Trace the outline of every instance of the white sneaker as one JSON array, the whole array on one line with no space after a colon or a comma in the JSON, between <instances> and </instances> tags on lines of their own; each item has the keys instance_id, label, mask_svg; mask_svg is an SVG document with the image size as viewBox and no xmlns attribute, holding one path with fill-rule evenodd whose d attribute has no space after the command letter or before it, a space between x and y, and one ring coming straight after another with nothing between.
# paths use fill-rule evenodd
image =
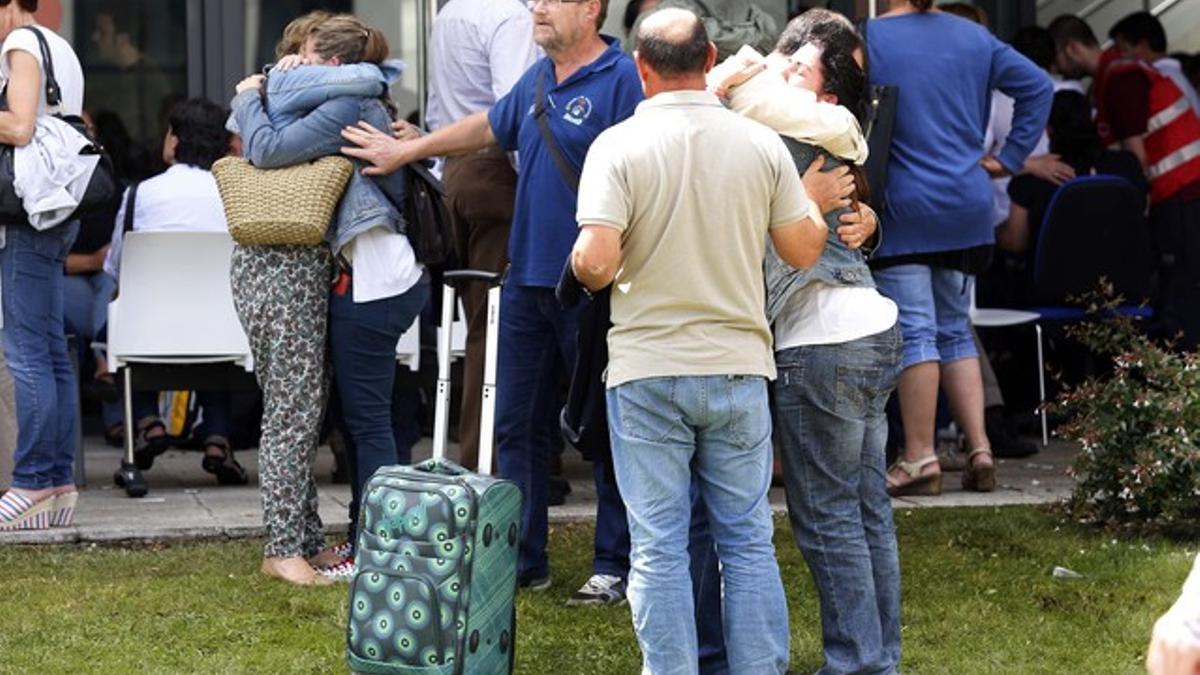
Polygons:
<instances>
[{"instance_id":1,"label":"white sneaker","mask_svg":"<svg viewBox=\"0 0 1200 675\"><path fill-rule=\"evenodd\" d=\"M600 574L595 574L565 603L569 606L602 605L620 605L626 603L626 581L622 578L617 576Z\"/></svg>"}]
</instances>

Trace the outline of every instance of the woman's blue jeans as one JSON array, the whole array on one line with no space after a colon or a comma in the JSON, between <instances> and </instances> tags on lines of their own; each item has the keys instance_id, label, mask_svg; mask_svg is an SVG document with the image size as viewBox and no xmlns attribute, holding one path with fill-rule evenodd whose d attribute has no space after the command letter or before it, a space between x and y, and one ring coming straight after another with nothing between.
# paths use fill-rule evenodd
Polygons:
<instances>
[{"instance_id":1,"label":"woman's blue jeans","mask_svg":"<svg viewBox=\"0 0 1200 675\"><path fill-rule=\"evenodd\" d=\"M74 426L78 413L77 379L72 369L64 328L64 262L78 231L78 221L73 221L40 232L27 225L7 226L6 243L0 252L0 301L3 305L3 331L5 360L13 378L18 430L12 486L32 490L73 484Z\"/></svg>"},{"instance_id":2,"label":"woman's blue jeans","mask_svg":"<svg viewBox=\"0 0 1200 675\"><path fill-rule=\"evenodd\" d=\"M88 274L68 275L64 277L64 317L66 333L78 336L79 361L81 369L91 362L90 356L93 352L91 342L103 341L106 330L108 305L113 298L117 280L105 272L101 271ZM123 410L121 402L101 402L101 416L106 429L123 422ZM104 356L103 352L96 350L97 355Z\"/></svg>"},{"instance_id":3,"label":"woman's blue jeans","mask_svg":"<svg viewBox=\"0 0 1200 675\"><path fill-rule=\"evenodd\" d=\"M819 594L825 661L821 675L895 673L900 663L900 575L892 512L885 480L886 402L898 378L902 347L898 326L884 332L842 344L801 346L776 353L775 423L780 435L788 509L796 542L808 564Z\"/></svg>"},{"instance_id":4,"label":"woman's blue jeans","mask_svg":"<svg viewBox=\"0 0 1200 675\"><path fill-rule=\"evenodd\" d=\"M352 500L350 508L351 542L357 518L362 488L374 472L382 466L406 463L411 456L411 445L398 449L393 424L393 389L396 367L396 347L400 337L412 324L429 299L429 284L423 280L402 294L369 302L354 303L352 286L343 294L331 293L329 307L329 336L335 383L340 401L340 419L343 425L352 478ZM414 415L409 424L417 424Z\"/></svg>"}]
</instances>

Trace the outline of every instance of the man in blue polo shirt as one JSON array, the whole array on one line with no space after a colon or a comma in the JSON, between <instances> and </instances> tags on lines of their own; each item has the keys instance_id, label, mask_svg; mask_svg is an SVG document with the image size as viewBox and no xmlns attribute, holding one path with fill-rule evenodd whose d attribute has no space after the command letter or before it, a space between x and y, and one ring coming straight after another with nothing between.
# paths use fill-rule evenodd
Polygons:
<instances>
[{"instance_id":1,"label":"man in blue polo shirt","mask_svg":"<svg viewBox=\"0 0 1200 675\"><path fill-rule=\"evenodd\" d=\"M598 34L607 10L608 0L536 0L528 2L534 17L534 39L548 54L528 69L515 86L488 111L477 113L421 138L403 142L363 124L342 134L357 147L345 148L346 154L371 162L366 174L386 174L409 162L435 156L464 154L496 144L508 151L519 150L520 168L509 248L511 267L502 295L496 425L500 474L519 483L525 496L519 576L520 585L540 591L550 585L550 570L547 555L547 465L554 439L547 435L548 420L557 419L560 381L574 364L579 309L562 310L553 293L577 234L575 216L578 173L590 145L603 130L629 117L644 96L635 66L614 39ZM580 603L606 603L623 601L628 570L629 535L624 508L614 483L598 462L595 471L598 496L594 575L572 599Z\"/></svg>"}]
</instances>

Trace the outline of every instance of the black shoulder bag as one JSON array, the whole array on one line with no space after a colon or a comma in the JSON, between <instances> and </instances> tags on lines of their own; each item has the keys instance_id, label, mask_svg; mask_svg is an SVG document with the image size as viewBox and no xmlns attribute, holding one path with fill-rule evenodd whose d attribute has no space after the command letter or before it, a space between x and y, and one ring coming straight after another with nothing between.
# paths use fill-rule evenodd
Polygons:
<instances>
[{"instance_id":1,"label":"black shoulder bag","mask_svg":"<svg viewBox=\"0 0 1200 675\"><path fill-rule=\"evenodd\" d=\"M545 70L539 74L537 83L535 104L533 114L544 142L556 166L572 191L578 194L580 172L563 153L550 128L545 100Z\"/></svg>"},{"instance_id":2,"label":"black shoulder bag","mask_svg":"<svg viewBox=\"0 0 1200 675\"><path fill-rule=\"evenodd\" d=\"M445 201L445 187L423 162L414 162L407 165L406 190L402 210L405 221L405 233L414 250L417 261L426 265L453 266L452 233L450 214Z\"/></svg>"},{"instance_id":3,"label":"black shoulder bag","mask_svg":"<svg viewBox=\"0 0 1200 675\"><path fill-rule=\"evenodd\" d=\"M87 139L90 143L79 151L81 155L99 155L99 160L90 178L89 183L77 209L68 221L81 214L104 208L117 195L118 185L112 160L89 132L84 121L79 115L51 114L63 120ZM15 148L11 145L0 145L0 223L11 224L28 223L28 215L24 209L22 199L15 194ZM41 53L45 79L45 95L47 110L61 106L61 93L54 72L53 64L48 43L40 31L32 26L26 26L21 28L33 32L37 38ZM8 110L6 85L4 90L0 92L0 109Z\"/></svg>"},{"instance_id":4,"label":"black shoulder bag","mask_svg":"<svg viewBox=\"0 0 1200 675\"><path fill-rule=\"evenodd\" d=\"M868 85L868 112L867 127L864 131L868 142L869 155L864 168L871 194L870 205L877 214L883 214L885 206L887 172L898 102L899 88L893 85L873 85ZM867 42L867 31L868 21L864 21L859 25L865 49Z\"/></svg>"}]
</instances>

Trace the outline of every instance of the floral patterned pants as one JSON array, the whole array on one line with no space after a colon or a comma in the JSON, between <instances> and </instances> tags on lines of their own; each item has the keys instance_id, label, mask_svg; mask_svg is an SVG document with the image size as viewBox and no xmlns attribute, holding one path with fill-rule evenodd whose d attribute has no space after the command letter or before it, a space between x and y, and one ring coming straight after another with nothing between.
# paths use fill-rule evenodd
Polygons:
<instances>
[{"instance_id":1,"label":"floral patterned pants","mask_svg":"<svg viewBox=\"0 0 1200 675\"><path fill-rule=\"evenodd\" d=\"M259 472L266 536L265 557L309 557L320 551L324 544L323 526L318 514L318 500L313 468L328 389L326 357L327 310L331 272L331 255L327 247L236 247L232 256L231 279L235 308L249 339L257 379L265 400L259 455Z\"/></svg>"}]
</instances>

